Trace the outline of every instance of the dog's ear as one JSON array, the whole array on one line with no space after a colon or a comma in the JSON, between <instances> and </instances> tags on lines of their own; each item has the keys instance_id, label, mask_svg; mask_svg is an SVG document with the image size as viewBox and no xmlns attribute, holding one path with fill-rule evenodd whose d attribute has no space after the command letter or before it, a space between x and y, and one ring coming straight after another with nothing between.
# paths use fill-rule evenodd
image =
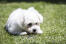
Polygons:
<instances>
[{"instance_id":1,"label":"dog's ear","mask_svg":"<svg viewBox=\"0 0 66 44\"><path fill-rule=\"evenodd\" d=\"M33 12L36 13L37 17L38 16L40 23L43 23L43 16L36 10Z\"/></svg>"},{"instance_id":2,"label":"dog's ear","mask_svg":"<svg viewBox=\"0 0 66 44\"><path fill-rule=\"evenodd\" d=\"M40 23L43 23L43 16L40 14L36 15L38 16Z\"/></svg>"},{"instance_id":3,"label":"dog's ear","mask_svg":"<svg viewBox=\"0 0 66 44\"><path fill-rule=\"evenodd\" d=\"M28 7L28 10L33 12L36 13L36 14L38 17L40 21L40 23L43 23L43 17L34 7L30 7L29 9Z\"/></svg>"},{"instance_id":4,"label":"dog's ear","mask_svg":"<svg viewBox=\"0 0 66 44\"><path fill-rule=\"evenodd\" d=\"M29 9L28 7L28 10L33 11L35 10L34 7L30 7Z\"/></svg>"}]
</instances>

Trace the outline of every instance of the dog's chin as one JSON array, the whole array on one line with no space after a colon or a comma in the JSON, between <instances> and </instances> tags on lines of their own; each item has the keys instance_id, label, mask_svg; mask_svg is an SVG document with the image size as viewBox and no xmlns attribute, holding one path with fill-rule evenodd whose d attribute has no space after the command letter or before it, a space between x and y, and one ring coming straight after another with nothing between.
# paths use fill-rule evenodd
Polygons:
<instances>
[{"instance_id":1,"label":"dog's chin","mask_svg":"<svg viewBox=\"0 0 66 44\"><path fill-rule=\"evenodd\" d=\"M42 34L44 32L30 32L32 33L28 32L27 33L28 35L32 34L36 35L37 34Z\"/></svg>"},{"instance_id":2,"label":"dog's chin","mask_svg":"<svg viewBox=\"0 0 66 44\"><path fill-rule=\"evenodd\" d=\"M31 33L26 33L29 35L34 34L34 35L38 34L33 32Z\"/></svg>"}]
</instances>

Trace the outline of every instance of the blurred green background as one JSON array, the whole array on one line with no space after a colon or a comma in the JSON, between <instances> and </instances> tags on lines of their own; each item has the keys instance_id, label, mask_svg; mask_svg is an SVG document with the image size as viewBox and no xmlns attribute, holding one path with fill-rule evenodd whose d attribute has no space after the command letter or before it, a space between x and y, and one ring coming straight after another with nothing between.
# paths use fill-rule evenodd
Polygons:
<instances>
[{"instance_id":1,"label":"blurred green background","mask_svg":"<svg viewBox=\"0 0 66 44\"><path fill-rule=\"evenodd\" d=\"M66 44L66 2L63 0L0 0L0 44ZM26 9L32 6L41 13L44 19L44 21L41 25L41 29L43 30L43 34L39 35L32 35L18 36L11 35L6 32L4 28L4 26L7 20L10 13L14 10L18 8L21 8Z\"/></svg>"}]
</instances>

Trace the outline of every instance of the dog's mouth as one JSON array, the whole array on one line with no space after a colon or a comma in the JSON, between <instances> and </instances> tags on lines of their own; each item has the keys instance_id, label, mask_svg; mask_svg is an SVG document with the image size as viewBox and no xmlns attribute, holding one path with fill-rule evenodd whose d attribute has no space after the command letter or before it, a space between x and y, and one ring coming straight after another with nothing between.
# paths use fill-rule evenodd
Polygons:
<instances>
[{"instance_id":1,"label":"dog's mouth","mask_svg":"<svg viewBox=\"0 0 66 44\"><path fill-rule=\"evenodd\" d=\"M33 33L27 32L28 35L33 34L38 34L35 32L31 32Z\"/></svg>"}]
</instances>

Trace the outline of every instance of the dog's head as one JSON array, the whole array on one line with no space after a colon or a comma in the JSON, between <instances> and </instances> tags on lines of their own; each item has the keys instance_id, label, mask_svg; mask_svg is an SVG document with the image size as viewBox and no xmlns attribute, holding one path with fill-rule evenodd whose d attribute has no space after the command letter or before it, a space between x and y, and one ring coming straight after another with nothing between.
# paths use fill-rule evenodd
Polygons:
<instances>
[{"instance_id":1,"label":"dog's head","mask_svg":"<svg viewBox=\"0 0 66 44\"><path fill-rule=\"evenodd\" d=\"M30 7L26 12L24 16L24 26L26 30L30 33L39 33L39 34L43 33L41 29L40 28L40 23L44 22L43 21L43 18L39 12L32 7Z\"/></svg>"}]
</instances>

